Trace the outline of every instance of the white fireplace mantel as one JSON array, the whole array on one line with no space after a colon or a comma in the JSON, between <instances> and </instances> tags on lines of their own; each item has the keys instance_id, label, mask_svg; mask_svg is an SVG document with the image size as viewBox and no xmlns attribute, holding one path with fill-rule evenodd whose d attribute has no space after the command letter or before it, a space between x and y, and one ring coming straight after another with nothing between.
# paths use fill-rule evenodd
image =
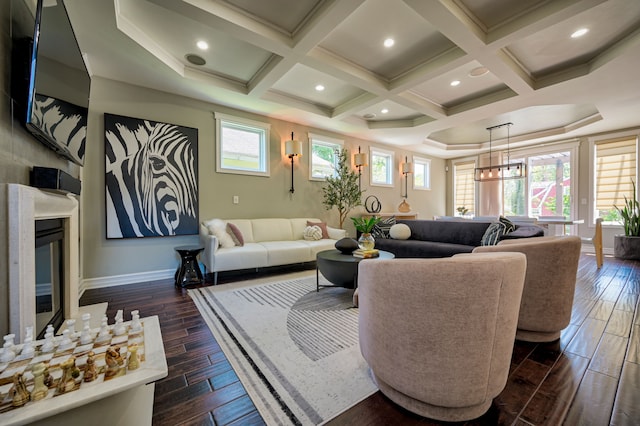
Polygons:
<instances>
[{"instance_id":1,"label":"white fireplace mantel","mask_svg":"<svg viewBox=\"0 0 640 426\"><path fill-rule=\"evenodd\" d=\"M16 342L21 341L26 327L36 325L35 298L35 221L46 219L64 219L64 319L77 317L79 308L78 293L79 269L79 224L78 201L71 195L62 195L19 184L8 184L9 262L9 332L16 334Z\"/></svg>"}]
</instances>

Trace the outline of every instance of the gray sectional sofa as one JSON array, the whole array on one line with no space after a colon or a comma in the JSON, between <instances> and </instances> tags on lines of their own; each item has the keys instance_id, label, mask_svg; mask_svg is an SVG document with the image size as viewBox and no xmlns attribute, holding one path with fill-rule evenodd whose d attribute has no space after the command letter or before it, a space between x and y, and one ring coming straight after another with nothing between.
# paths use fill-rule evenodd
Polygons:
<instances>
[{"instance_id":1,"label":"gray sectional sofa","mask_svg":"<svg viewBox=\"0 0 640 426\"><path fill-rule=\"evenodd\" d=\"M436 258L449 257L459 253L470 253L475 248L481 245L482 237L491 223L472 220L456 221L412 220L397 220L397 223L403 223L410 227L411 233L410 239L400 240L389 238L376 238L375 247L380 250L388 251L394 254L396 258ZM531 224L516 225L516 229L502 237L502 239L511 239L543 236L544 228Z\"/></svg>"}]
</instances>

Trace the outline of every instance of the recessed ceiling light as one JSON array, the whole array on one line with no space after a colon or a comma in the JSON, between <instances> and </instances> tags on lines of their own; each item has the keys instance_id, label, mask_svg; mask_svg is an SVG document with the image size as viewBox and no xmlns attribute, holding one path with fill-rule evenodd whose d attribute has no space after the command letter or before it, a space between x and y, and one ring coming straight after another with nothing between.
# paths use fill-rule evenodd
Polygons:
<instances>
[{"instance_id":1,"label":"recessed ceiling light","mask_svg":"<svg viewBox=\"0 0 640 426\"><path fill-rule=\"evenodd\" d=\"M395 40L392 38L386 38L383 43L385 47L389 48L393 46L395 44Z\"/></svg>"},{"instance_id":2,"label":"recessed ceiling light","mask_svg":"<svg viewBox=\"0 0 640 426\"><path fill-rule=\"evenodd\" d=\"M458 86L461 82L458 80L453 80L450 84L450 85L456 87L454 86Z\"/></svg>"},{"instance_id":3,"label":"recessed ceiling light","mask_svg":"<svg viewBox=\"0 0 640 426\"><path fill-rule=\"evenodd\" d=\"M384 108L379 111L383 114L387 114L389 111L389 109L388 108Z\"/></svg>"},{"instance_id":4,"label":"recessed ceiling light","mask_svg":"<svg viewBox=\"0 0 640 426\"><path fill-rule=\"evenodd\" d=\"M368 119L372 119L376 117L376 114L374 113L368 113L363 115L363 118Z\"/></svg>"},{"instance_id":5,"label":"recessed ceiling light","mask_svg":"<svg viewBox=\"0 0 640 426\"><path fill-rule=\"evenodd\" d=\"M478 77L487 74L489 71L486 67L482 66L480 66L473 69L469 72L469 76L474 77Z\"/></svg>"},{"instance_id":6,"label":"recessed ceiling light","mask_svg":"<svg viewBox=\"0 0 640 426\"><path fill-rule=\"evenodd\" d=\"M575 32L571 34L571 38L578 38L586 34L589 30L586 28L582 28L575 31Z\"/></svg>"},{"instance_id":7,"label":"recessed ceiling light","mask_svg":"<svg viewBox=\"0 0 640 426\"><path fill-rule=\"evenodd\" d=\"M203 50L207 50L209 46L207 42L202 40L201 40L196 43L196 44L199 49Z\"/></svg>"},{"instance_id":8,"label":"recessed ceiling light","mask_svg":"<svg viewBox=\"0 0 640 426\"><path fill-rule=\"evenodd\" d=\"M315 87L315 90L318 91L323 91L325 90L325 86L321 84L317 84Z\"/></svg>"}]
</instances>

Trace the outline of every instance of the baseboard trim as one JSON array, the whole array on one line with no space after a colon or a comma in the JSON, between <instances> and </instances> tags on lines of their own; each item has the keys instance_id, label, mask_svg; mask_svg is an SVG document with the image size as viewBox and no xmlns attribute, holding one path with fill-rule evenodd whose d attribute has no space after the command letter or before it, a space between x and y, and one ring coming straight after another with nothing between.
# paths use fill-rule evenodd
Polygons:
<instances>
[{"instance_id":1,"label":"baseboard trim","mask_svg":"<svg viewBox=\"0 0 640 426\"><path fill-rule=\"evenodd\" d=\"M581 250L582 252L587 253L594 254L595 252L593 245L587 244L583 244ZM614 253L613 248L605 248L607 247L603 248L603 254L613 256Z\"/></svg>"},{"instance_id":2,"label":"baseboard trim","mask_svg":"<svg viewBox=\"0 0 640 426\"><path fill-rule=\"evenodd\" d=\"M79 290L79 297L82 297L85 290L118 286L165 279L174 278L175 274L175 269L167 269L165 270L153 271L137 273L118 275L103 277L82 279Z\"/></svg>"}]
</instances>

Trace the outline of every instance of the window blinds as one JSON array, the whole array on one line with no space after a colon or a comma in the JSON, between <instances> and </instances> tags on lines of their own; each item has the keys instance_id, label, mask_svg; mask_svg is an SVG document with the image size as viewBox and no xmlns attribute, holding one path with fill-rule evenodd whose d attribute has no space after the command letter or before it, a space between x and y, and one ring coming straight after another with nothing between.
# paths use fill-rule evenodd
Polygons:
<instances>
[{"instance_id":1,"label":"window blinds","mask_svg":"<svg viewBox=\"0 0 640 426\"><path fill-rule=\"evenodd\" d=\"M474 176L475 162L473 161L468 162L456 163L454 167L455 174L454 178L455 192L455 197L454 214L457 213L457 209L464 206L470 214L474 214L475 206L475 185Z\"/></svg>"},{"instance_id":2,"label":"window blinds","mask_svg":"<svg viewBox=\"0 0 640 426\"><path fill-rule=\"evenodd\" d=\"M637 140L633 137L599 142L595 143L595 173L596 211L609 211L615 206L622 207L624 203L624 197L632 198L632 180L636 182Z\"/></svg>"}]
</instances>

